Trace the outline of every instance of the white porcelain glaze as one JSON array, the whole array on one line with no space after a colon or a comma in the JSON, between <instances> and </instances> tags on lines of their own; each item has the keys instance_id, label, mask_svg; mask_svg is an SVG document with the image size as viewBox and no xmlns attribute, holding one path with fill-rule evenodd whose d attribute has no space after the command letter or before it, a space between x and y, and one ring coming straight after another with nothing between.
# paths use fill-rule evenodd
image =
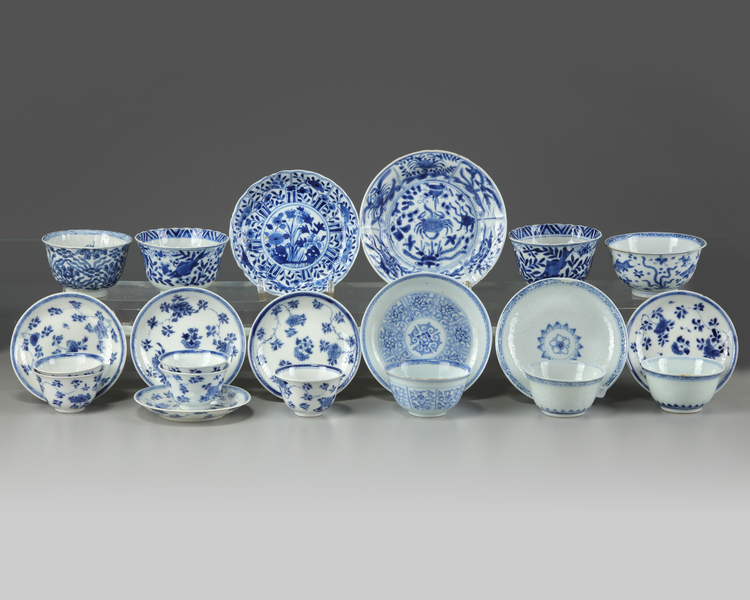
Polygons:
<instances>
[{"instance_id":1,"label":"white porcelain glaze","mask_svg":"<svg viewBox=\"0 0 750 600\"><path fill-rule=\"evenodd\" d=\"M102 377L102 369L97 372L86 374L79 374L70 376L50 375L35 373L37 381L46 402L58 412L63 413L77 413L82 411L95 399Z\"/></svg>"},{"instance_id":2,"label":"white porcelain glaze","mask_svg":"<svg viewBox=\"0 0 750 600\"><path fill-rule=\"evenodd\" d=\"M581 361L547 360L529 364L524 369L532 395L532 399L545 415L556 417L579 417L593 404L606 370L598 365Z\"/></svg>"},{"instance_id":3,"label":"white porcelain glaze","mask_svg":"<svg viewBox=\"0 0 750 600\"><path fill-rule=\"evenodd\" d=\"M387 364L385 369L391 391L397 403L412 415L419 417L437 417L442 416L459 402L471 373L471 369L468 364L446 360L414 359Z\"/></svg>"},{"instance_id":4,"label":"white porcelain glaze","mask_svg":"<svg viewBox=\"0 0 750 600\"><path fill-rule=\"evenodd\" d=\"M710 359L668 356L662 356L644 360L642 364L651 395L664 411L675 413L699 413L712 398L716 391L725 367L722 363Z\"/></svg>"},{"instance_id":5,"label":"white porcelain glaze","mask_svg":"<svg viewBox=\"0 0 750 600\"><path fill-rule=\"evenodd\" d=\"M342 369L318 364L296 364L283 367L276 370L275 374L282 393L282 397L289 408L293 410L297 416L306 417L317 417L330 407L334 400L343 374Z\"/></svg>"},{"instance_id":6,"label":"white porcelain glaze","mask_svg":"<svg viewBox=\"0 0 750 600\"><path fill-rule=\"evenodd\" d=\"M224 371L227 367L229 358L227 354L222 352L207 350L185 350L167 352L160 356L160 369L177 373L211 373L219 371Z\"/></svg>"},{"instance_id":7,"label":"white porcelain glaze","mask_svg":"<svg viewBox=\"0 0 750 600\"><path fill-rule=\"evenodd\" d=\"M104 368L104 360L101 355L84 353L76 352L78 353L64 353L55 355L51 355L37 359L33 364L33 369L38 373L43 375L72 376L76 375L93 374L102 372Z\"/></svg>"},{"instance_id":8,"label":"white porcelain glaze","mask_svg":"<svg viewBox=\"0 0 750 600\"><path fill-rule=\"evenodd\" d=\"M135 394L134 398L137 403L157 415L167 420L185 423L211 421L220 419L244 406L252 399L247 391L231 385L224 385L218 397L207 406L197 409L192 409L184 407L170 397L165 386L156 386L141 390Z\"/></svg>"}]
</instances>

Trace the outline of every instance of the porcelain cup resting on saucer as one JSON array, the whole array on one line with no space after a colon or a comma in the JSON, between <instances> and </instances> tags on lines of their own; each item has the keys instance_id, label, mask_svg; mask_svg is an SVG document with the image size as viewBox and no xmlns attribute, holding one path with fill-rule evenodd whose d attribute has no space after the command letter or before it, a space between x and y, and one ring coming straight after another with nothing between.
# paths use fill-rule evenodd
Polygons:
<instances>
[{"instance_id":1,"label":"porcelain cup resting on saucer","mask_svg":"<svg viewBox=\"0 0 750 600\"><path fill-rule=\"evenodd\" d=\"M226 377L227 367L222 370L208 373L179 373L166 370L160 366L160 371L166 383L170 396L183 407L192 409L206 407L219 396Z\"/></svg>"},{"instance_id":2,"label":"porcelain cup resting on saucer","mask_svg":"<svg viewBox=\"0 0 750 600\"><path fill-rule=\"evenodd\" d=\"M606 370L599 365L582 361L564 360L548 360L531 363L525 367L525 371L534 402L545 415L556 417L579 417L593 404Z\"/></svg>"},{"instance_id":3,"label":"porcelain cup resting on saucer","mask_svg":"<svg viewBox=\"0 0 750 600\"><path fill-rule=\"evenodd\" d=\"M719 362L711 359L676 356L662 356L643 360L641 364L644 370L649 389L654 399L664 411L675 413L698 413L713 398L725 367Z\"/></svg>"}]
</instances>

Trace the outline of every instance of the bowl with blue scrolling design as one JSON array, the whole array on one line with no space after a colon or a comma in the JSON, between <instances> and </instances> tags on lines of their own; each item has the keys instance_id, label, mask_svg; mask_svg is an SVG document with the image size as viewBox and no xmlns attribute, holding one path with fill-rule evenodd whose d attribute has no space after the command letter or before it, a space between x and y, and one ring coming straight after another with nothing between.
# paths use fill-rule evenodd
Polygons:
<instances>
[{"instance_id":1,"label":"bowl with blue scrolling design","mask_svg":"<svg viewBox=\"0 0 750 600\"><path fill-rule=\"evenodd\" d=\"M701 252L706 245L706 241L696 236L675 233L657 232L646 232L619 235L608 238L605 243L610 252L615 271L619 279L631 288L632 294L637 297L648 298L660 293L680 288L690 280L696 268Z\"/></svg>"}]
</instances>

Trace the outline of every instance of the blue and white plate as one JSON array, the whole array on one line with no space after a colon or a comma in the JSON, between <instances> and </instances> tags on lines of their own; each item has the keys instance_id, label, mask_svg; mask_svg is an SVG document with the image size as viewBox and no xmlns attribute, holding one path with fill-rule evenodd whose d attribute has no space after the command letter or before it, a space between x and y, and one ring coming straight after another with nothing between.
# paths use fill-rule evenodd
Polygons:
<instances>
[{"instance_id":1,"label":"blue and white plate","mask_svg":"<svg viewBox=\"0 0 750 600\"><path fill-rule=\"evenodd\" d=\"M628 339L628 365L635 378L644 389L649 390L644 370L641 365L641 360L661 356L680 356L711 359L719 362L725 367L718 384L717 391L725 385L731 376L736 365L738 356L738 340L735 328L725 311L711 299L695 292L683 290L674 290L659 294L647 300L635 310L627 325Z\"/></svg>"},{"instance_id":2,"label":"blue and white plate","mask_svg":"<svg viewBox=\"0 0 750 600\"><path fill-rule=\"evenodd\" d=\"M503 199L495 183L481 168L462 156L446 151L428 150L410 154L392 162L377 175L366 192L360 211L364 250L368 260L378 274L387 282L415 272L441 273L461 282L477 283L488 273L498 259L505 241L507 220Z\"/></svg>"},{"instance_id":3,"label":"blue and white plate","mask_svg":"<svg viewBox=\"0 0 750 600\"><path fill-rule=\"evenodd\" d=\"M350 383L358 368L361 352L357 325L350 313L341 303L326 295L314 292L296 292L274 299L259 313L250 331L247 353L252 370L259 381L273 395L283 398L275 373L281 367L294 364L319 364L335 367L344 371L337 391L342 390Z\"/></svg>"},{"instance_id":4,"label":"blue and white plate","mask_svg":"<svg viewBox=\"0 0 750 600\"><path fill-rule=\"evenodd\" d=\"M505 374L514 386L528 397L532 397L525 371L526 365L543 360L578 360L598 365L606 369L597 397L602 397L619 376L624 366L627 353L627 337L625 323L618 309L609 297L593 286L582 281L565 278L552 278L531 283L512 297L502 312L497 326L495 345L499 362Z\"/></svg>"},{"instance_id":5,"label":"blue and white plate","mask_svg":"<svg viewBox=\"0 0 750 600\"><path fill-rule=\"evenodd\" d=\"M230 239L234 257L244 274L256 285L263 281L268 292L275 295L296 291L326 291L329 280L336 284L347 274L357 255L360 238L360 224L354 205L344 191L332 181L316 173L301 170L280 171L253 184L238 201L230 222Z\"/></svg>"},{"instance_id":6,"label":"blue and white plate","mask_svg":"<svg viewBox=\"0 0 750 600\"><path fill-rule=\"evenodd\" d=\"M165 386L148 387L137 392L134 397L136 402L145 408L165 419L175 421L189 422L217 420L235 411L248 403L252 397L246 390L230 385L224 385L218 397L209 406L196 409L188 409L170 397Z\"/></svg>"},{"instance_id":7,"label":"blue and white plate","mask_svg":"<svg viewBox=\"0 0 750 600\"><path fill-rule=\"evenodd\" d=\"M188 349L216 350L227 354L229 358L225 383L231 383L241 368L245 352L244 328L239 316L228 302L213 292L201 288L185 287L168 290L159 294L146 303L137 316L133 324L130 343L133 361L139 374L147 385L154 386L166 384L158 368L161 355L167 352Z\"/></svg>"},{"instance_id":8,"label":"blue and white plate","mask_svg":"<svg viewBox=\"0 0 750 600\"><path fill-rule=\"evenodd\" d=\"M64 292L45 297L30 307L19 320L12 335L10 351L13 370L25 388L40 400L45 399L36 377L32 371L33 362L42 357L69 352L84 352L103 356L105 365L97 397L105 393L115 382L124 368L127 354L127 347L123 329L115 314L102 302L86 294L74 292Z\"/></svg>"},{"instance_id":9,"label":"blue and white plate","mask_svg":"<svg viewBox=\"0 0 750 600\"><path fill-rule=\"evenodd\" d=\"M471 369L466 389L474 383L486 366L491 348L491 326L486 310L477 295L464 285L444 275L417 273L399 279L385 286L371 301L364 314L361 330L361 340L365 362L376 379L390 392L386 365L406 360L421 359L448 360L467 364Z\"/></svg>"}]
</instances>

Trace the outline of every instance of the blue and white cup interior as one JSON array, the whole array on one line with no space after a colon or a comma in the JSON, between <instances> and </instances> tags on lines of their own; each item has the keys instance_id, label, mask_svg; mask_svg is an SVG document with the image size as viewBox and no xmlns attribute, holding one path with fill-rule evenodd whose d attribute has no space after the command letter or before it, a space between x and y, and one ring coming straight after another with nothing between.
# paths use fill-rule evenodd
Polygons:
<instances>
[{"instance_id":1,"label":"blue and white cup interior","mask_svg":"<svg viewBox=\"0 0 750 600\"><path fill-rule=\"evenodd\" d=\"M294 364L280 367L275 374L284 401L290 409L294 411L297 416L306 417L318 417L333 404L344 372L338 368L320 364Z\"/></svg>"},{"instance_id":2,"label":"blue and white cup interior","mask_svg":"<svg viewBox=\"0 0 750 600\"><path fill-rule=\"evenodd\" d=\"M48 261L54 278L66 291L75 291L95 297L103 297L107 295L107 290L118 282L123 272L128 253L131 237L122 233L101 230L85 229L83 230L64 230L46 234L42 239L45 245Z\"/></svg>"},{"instance_id":3,"label":"blue and white cup interior","mask_svg":"<svg viewBox=\"0 0 750 600\"><path fill-rule=\"evenodd\" d=\"M219 398L225 379L227 367L222 370L208 373L182 373L169 371L159 367L166 384L169 395L184 409L191 410L200 409L205 410L211 408L211 402Z\"/></svg>"},{"instance_id":4,"label":"blue and white cup interior","mask_svg":"<svg viewBox=\"0 0 750 600\"><path fill-rule=\"evenodd\" d=\"M210 350L181 350L165 353L160 356L160 365L163 370L176 373L211 373L226 370L228 366L229 357L226 353Z\"/></svg>"},{"instance_id":5,"label":"blue and white cup interior","mask_svg":"<svg viewBox=\"0 0 750 600\"><path fill-rule=\"evenodd\" d=\"M224 249L229 238L226 234L211 230L195 228L164 228L141 232L135 236L142 255L147 278L156 288L164 290L176 287L188 286L204 288L213 283L218 273Z\"/></svg>"},{"instance_id":6,"label":"blue and white cup interior","mask_svg":"<svg viewBox=\"0 0 750 600\"><path fill-rule=\"evenodd\" d=\"M567 224L538 224L518 228L509 232L509 238L513 246L519 273L528 284L542 279L561 277L585 280L589 273L598 242L602 235L600 231L591 227Z\"/></svg>"},{"instance_id":7,"label":"blue and white cup interior","mask_svg":"<svg viewBox=\"0 0 750 600\"><path fill-rule=\"evenodd\" d=\"M533 400L545 415L556 417L575 417L583 415L600 393L600 385L606 372L602 366L582 361L562 360L550 360L531 363L524 368Z\"/></svg>"},{"instance_id":8,"label":"blue and white cup interior","mask_svg":"<svg viewBox=\"0 0 750 600\"><path fill-rule=\"evenodd\" d=\"M60 376L65 377L79 375L90 375L102 372L105 366L105 361L103 357L95 354L78 352L79 353L65 353L49 355L38 359L32 365L35 372L44 375Z\"/></svg>"},{"instance_id":9,"label":"blue and white cup interior","mask_svg":"<svg viewBox=\"0 0 750 600\"><path fill-rule=\"evenodd\" d=\"M43 374L36 371L34 373L46 402L52 406L59 413L76 413L82 411L95 399L103 373L103 368L94 373L65 376L54 374Z\"/></svg>"},{"instance_id":10,"label":"blue and white cup interior","mask_svg":"<svg viewBox=\"0 0 750 600\"><path fill-rule=\"evenodd\" d=\"M420 417L436 417L444 415L459 402L471 372L471 367L464 363L446 360L424 359L414 359L387 364L385 368L391 390L397 403L412 415Z\"/></svg>"},{"instance_id":11,"label":"blue and white cup interior","mask_svg":"<svg viewBox=\"0 0 750 600\"><path fill-rule=\"evenodd\" d=\"M701 238L690 235L660 232L644 232L619 235L608 238L605 243L609 250L615 271L619 279L631 288L632 294L637 297L649 298L659 293L680 288L690 280L697 266L701 251L708 244Z\"/></svg>"},{"instance_id":12,"label":"blue and white cup interior","mask_svg":"<svg viewBox=\"0 0 750 600\"><path fill-rule=\"evenodd\" d=\"M662 356L646 359L641 362L652 397L664 411L674 413L699 413L707 403L713 398L725 367L722 363L709 359L671 356L667 357Z\"/></svg>"}]
</instances>

